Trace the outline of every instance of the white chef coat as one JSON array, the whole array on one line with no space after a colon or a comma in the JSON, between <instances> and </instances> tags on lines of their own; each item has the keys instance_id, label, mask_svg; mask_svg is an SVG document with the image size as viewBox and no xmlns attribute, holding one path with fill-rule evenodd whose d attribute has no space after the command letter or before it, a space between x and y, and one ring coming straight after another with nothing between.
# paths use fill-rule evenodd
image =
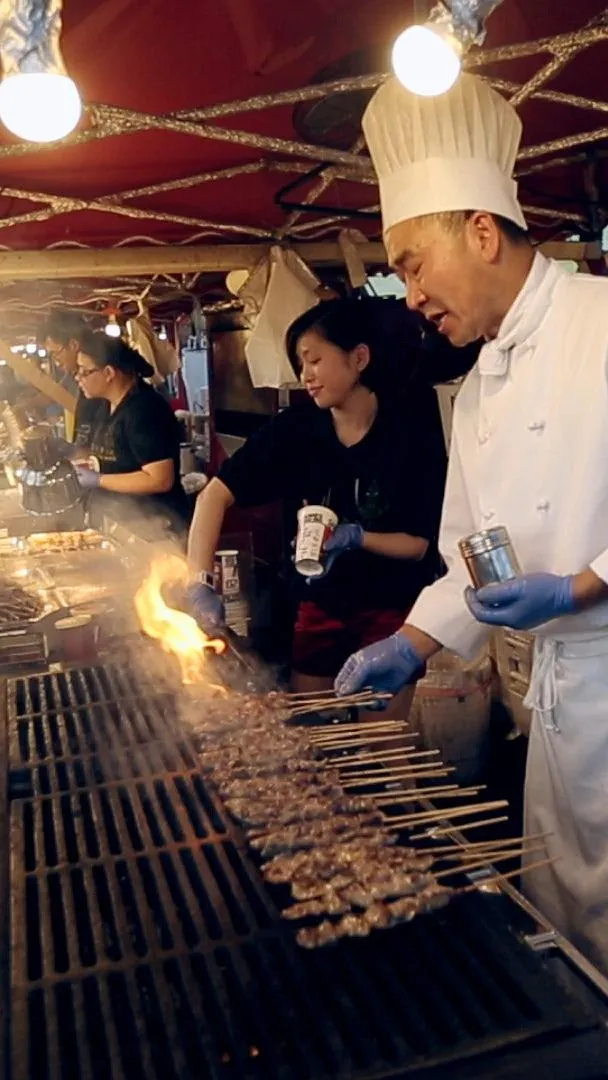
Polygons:
<instances>
[{"instance_id":1,"label":"white chef coat","mask_svg":"<svg viewBox=\"0 0 608 1080\"><path fill-rule=\"evenodd\" d=\"M476 622L464 603L463 593L470 581L457 545L460 539L478 530L505 524L523 572L544 571L560 574L576 573L589 566L608 583L608 280L587 275L572 275L538 253L525 285L502 324L497 340L486 344L455 402L451 449L440 536L440 549L448 567L448 575L423 591L407 620L460 655L473 656L488 638L488 628ZM608 600L582 613L556 620L541 629L542 633L561 638L580 632L608 628Z\"/></svg>"},{"instance_id":2,"label":"white chef coat","mask_svg":"<svg viewBox=\"0 0 608 1080\"><path fill-rule=\"evenodd\" d=\"M424 591L407 620L452 650L472 656L487 638L490 629L475 621L462 598L469 579L457 546L461 538L482 528L506 525L523 572L576 573L589 566L608 583L608 280L567 273L537 253L527 281L500 328L498 338L484 347L456 402L440 546L449 568L447 576ZM525 889L539 909L598 966L608 973L608 601L583 612L555 620L538 629L528 704L533 710L526 778L525 819L528 834L547 833L547 853L558 861L525 877Z\"/></svg>"}]
</instances>

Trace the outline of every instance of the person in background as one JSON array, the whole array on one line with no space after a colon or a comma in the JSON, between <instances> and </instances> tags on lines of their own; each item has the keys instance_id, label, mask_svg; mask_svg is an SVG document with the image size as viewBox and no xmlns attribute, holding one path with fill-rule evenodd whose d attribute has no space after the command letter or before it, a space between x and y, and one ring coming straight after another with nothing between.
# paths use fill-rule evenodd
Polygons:
<instances>
[{"instance_id":1,"label":"person in background","mask_svg":"<svg viewBox=\"0 0 608 1080\"><path fill-rule=\"evenodd\" d=\"M74 457L86 457L93 428L108 410L107 402L102 399L89 399L79 389L76 379L80 341L88 331L87 323L79 314L68 311L57 310L52 312L45 324L43 332L46 350L51 360L64 374L60 384L77 397L77 401L71 442L75 448Z\"/></svg>"},{"instance_id":2,"label":"person in background","mask_svg":"<svg viewBox=\"0 0 608 1080\"><path fill-rule=\"evenodd\" d=\"M179 462L180 440L179 426L167 401L146 382L153 370L140 354L120 340L108 338L103 332L88 331L80 337L76 381L81 392L87 400L100 400L106 404L106 410L99 415L90 435L89 445L92 463L97 467L76 466L81 487L93 492L98 508L111 505L122 521L142 517L166 519L177 533L184 530L189 511L187 498L180 483Z\"/></svg>"},{"instance_id":3,"label":"person in background","mask_svg":"<svg viewBox=\"0 0 608 1080\"><path fill-rule=\"evenodd\" d=\"M347 694L367 685L397 693L441 646L471 657L485 644L494 625L535 632L535 649L527 703L532 712L525 795L525 823L527 834L543 834L551 862L526 875L523 886L538 910L597 966L608 974L608 381L608 284L605 279L569 273L533 249L512 176L523 127L513 107L483 80L464 73L450 92L436 98L417 98L390 78L373 97L363 121L366 139L379 179L388 260L406 283L408 304L429 318L458 347L482 334L487 340L456 401L440 544L449 572L422 593L401 630L351 657L335 681L338 693ZM457 544L467 535L500 525L506 526L523 573L506 582L472 590Z\"/></svg>"},{"instance_id":4,"label":"person in background","mask_svg":"<svg viewBox=\"0 0 608 1080\"><path fill-rule=\"evenodd\" d=\"M402 398L389 372L388 358L384 356L377 304L363 299L323 301L292 323L286 337L286 350L307 392L308 401L288 407L257 432L224 465L198 498L189 538L189 554L192 582L189 592L191 608L205 630L216 630L223 622L222 601L213 588L213 562L225 514L234 503L247 508L283 499L288 536L295 536L297 510L304 504L326 504L334 510L340 522L327 544L325 575L308 582L296 573L299 596L292 655L293 687L299 690L329 689L337 672L354 646L376 641L397 629L423 587L438 575L439 563L436 543L446 466L444 442L436 404L430 387Z\"/></svg>"}]
</instances>

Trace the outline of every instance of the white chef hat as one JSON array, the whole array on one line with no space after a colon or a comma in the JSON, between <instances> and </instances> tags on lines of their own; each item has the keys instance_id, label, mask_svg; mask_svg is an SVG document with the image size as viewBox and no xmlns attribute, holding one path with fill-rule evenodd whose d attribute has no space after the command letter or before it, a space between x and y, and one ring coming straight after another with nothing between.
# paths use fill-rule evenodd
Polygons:
<instances>
[{"instance_id":1,"label":"white chef hat","mask_svg":"<svg viewBox=\"0 0 608 1080\"><path fill-rule=\"evenodd\" d=\"M522 124L514 108L483 79L463 73L454 86L445 94L435 97L422 97L409 92L395 77L388 78L371 99L363 118L363 129L379 183L384 233L396 223L429 214L448 211L481 210L505 217L523 228L527 228L517 197L517 185L513 178L514 165L521 137Z\"/></svg>"}]
</instances>

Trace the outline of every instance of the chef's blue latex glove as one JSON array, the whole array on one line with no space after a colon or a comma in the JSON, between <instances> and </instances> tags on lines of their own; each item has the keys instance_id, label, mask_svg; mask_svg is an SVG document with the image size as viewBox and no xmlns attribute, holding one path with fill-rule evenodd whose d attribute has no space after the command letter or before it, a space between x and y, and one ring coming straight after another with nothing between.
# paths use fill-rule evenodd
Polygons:
<instances>
[{"instance_id":1,"label":"chef's blue latex glove","mask_svg":"<svg viewBox=\"0 0 608 1080\"><path fill-rule=\"evenodd\" d=\"M338 525L324 544L323 551L325 556L323 574L306 580L308 584L328 574L336 559L343 553L347 551L360 549L363 545L364 531L361 525L356 523L346 523Z\"/></svg>"},{"instance_id":2,"label":"chef's blue latex glove","mask_svg":"<svg viewBox=\"0 0 608 1080\"><path fill-rule=\"evenodd\" d=\"M424 662L414 647L405 635L399 631L389 637L364 648L353 654L346 662L335 680L334 686L337 696L348 695L369 687L379 692L396 693L413 680L414 676L424 671Z\"/></svg>"},{"instance_id":3,"label":"chef's blue latex glove","mask_svg":"<svg viewBox=\"0 0 608 1080\"><path fill-rule=\"evenodd\" d=\"M187 589L186 594L190 612L202 629L208 633L220 630L225 624L225 610L223 601L212 586L200 582L191 584Z\"/></svg>"},{"instance_id":4,"label":"chef's blue latex glove","mask_svg":"<svg viewBox=\"0 0 608 1080\"><path fill-rule=\"evenodd\" d=\"M93 490L99 487L101 478L100 473L97 472L84 466L75 465L75 470L78 481L81 487L85 490Z\"/></svg>"},{"instance_id":5,"label":"chef's blue latex glove","mask_svg":"<svg viewBox=\"0 0 608 1080\"><path fill-rule=\"evenodd\" d=\"M560 576L548 573L533 573L518 577L503 583L484 586L476 591L470 588L465 591L465 599L470 611L478 621L491 625L503 626L519 630L528 630L562 616L572 613L575 609L573 576Z\"/></svg>"}]
</instances>

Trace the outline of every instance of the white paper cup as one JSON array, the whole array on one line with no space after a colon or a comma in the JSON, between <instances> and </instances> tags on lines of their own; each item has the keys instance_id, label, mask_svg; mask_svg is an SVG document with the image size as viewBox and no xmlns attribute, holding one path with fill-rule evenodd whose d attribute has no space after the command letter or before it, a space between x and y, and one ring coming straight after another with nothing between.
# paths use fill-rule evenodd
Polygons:
<instances>
[{"instance_id":1,"label":"white paper cup","mask_svg":"<svg viewBox=\"0 0 608 1080\"><path fill-rule=\"evenodd\" d=\"M336 527L338 519L335 513L327 507L307 505L298 510L298 527L296 545L295 565L298 572L307 577L318 577L324 572L323 557L323 546Z\"/></svg>"}]
</instances>

